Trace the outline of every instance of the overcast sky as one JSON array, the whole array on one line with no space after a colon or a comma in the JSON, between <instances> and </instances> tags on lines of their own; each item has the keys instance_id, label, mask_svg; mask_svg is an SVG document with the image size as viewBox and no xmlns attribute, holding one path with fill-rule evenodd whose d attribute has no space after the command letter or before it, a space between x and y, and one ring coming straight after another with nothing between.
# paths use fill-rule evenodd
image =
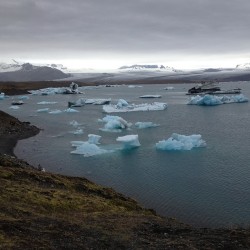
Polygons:
<instances>
[{"instance_id":1,"label":"overcast sky","mask_svg":"<svg viewBox=\"0 0 250 250\"><path fill-rule=\"evenodd\" d=\"M98 68L113 67L118 67L123 65L149 63L162 64L178 68L207 67L221 67L234 66L239 63L250 62L250 0L69 0L0 0L0 61L5 61L11 59L35 61L60 62L69 66L74 63L76 67L94 67Z\"/></svg>"}]
</instances>

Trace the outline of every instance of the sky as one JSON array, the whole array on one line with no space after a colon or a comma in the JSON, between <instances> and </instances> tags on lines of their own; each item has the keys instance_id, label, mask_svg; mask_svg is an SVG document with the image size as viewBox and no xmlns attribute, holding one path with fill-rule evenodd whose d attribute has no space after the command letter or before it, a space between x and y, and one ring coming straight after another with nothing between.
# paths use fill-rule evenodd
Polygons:
<instances>
[{"instance_id":1,"label":"sky","mask_svg":"<svg viewBox=\"0 0 250 250\"><path fill-rule=\"evenodd\" d=\"M215 67L234 67L238 64L250 62L250 0L244 0L99 0L0 0L0 61L4 62L13 59L26 62L40 63L61 63L71 68L93 68L100 69L117 68L124 65L141 64L161 64L179 69Z\"/></svg>"}]
</instances>

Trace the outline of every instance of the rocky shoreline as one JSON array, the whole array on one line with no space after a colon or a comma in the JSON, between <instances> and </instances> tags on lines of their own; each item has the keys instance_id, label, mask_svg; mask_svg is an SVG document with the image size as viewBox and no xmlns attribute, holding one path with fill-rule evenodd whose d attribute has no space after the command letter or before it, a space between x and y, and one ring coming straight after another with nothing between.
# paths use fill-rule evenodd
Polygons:
<instances>
[{"instance_id":1,"label":"rocky shoreline","mask_svg":"<svg viewBox=\"0 0 250 250\"><path fill-rule=\"evenodd\" d=\"M91 182L84 178L70 177L40 171L26 162L18 159L13 154L13 149L17 141L39 133L39 129L26 122L22 122L0 110L0 235L0 249L250 249L250 229L236 228L213 229L205 228L193 228L172 218L163 218L159 216L152 210L143 208L134 200L116 192L112 189L102 187Z\"/></svg>"}]
</instances>

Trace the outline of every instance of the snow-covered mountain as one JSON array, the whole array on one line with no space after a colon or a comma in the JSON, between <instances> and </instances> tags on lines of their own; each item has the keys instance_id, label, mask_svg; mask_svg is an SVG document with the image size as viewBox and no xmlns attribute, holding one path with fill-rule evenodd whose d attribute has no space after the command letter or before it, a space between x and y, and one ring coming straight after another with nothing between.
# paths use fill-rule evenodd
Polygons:
<instances>
[{"instance_id":1,"label":"snow-covered mountain","mask_svg":"<svg viewBox=\"0 0 250 250\"><path fill-rule=\"evenodd\" d=\"M143 71L152 72L166 72L173 73L180 72L180 71L175 69L172 67L161 65L154 65L156 64L150 65L144 65L134 64L136 65L127 66L123 66L119 68L120 71L127 72L139 72Z\"/></svg>"},{"instance_id":2,"label":"snow-covered mountain","mask_svg":"<svg viewBox=\"0 0 250 250\"><path fill-rule=\"evenodd\" d=\"M0 63L0 81L39 81L52 80L65 78L69 77L69 74L67 74L56 68L59 66L55 65L53 66L55 67L43 66L39 66L28 63L20 63L14 60L10 63Z\"/></svg>"}]
</instances>

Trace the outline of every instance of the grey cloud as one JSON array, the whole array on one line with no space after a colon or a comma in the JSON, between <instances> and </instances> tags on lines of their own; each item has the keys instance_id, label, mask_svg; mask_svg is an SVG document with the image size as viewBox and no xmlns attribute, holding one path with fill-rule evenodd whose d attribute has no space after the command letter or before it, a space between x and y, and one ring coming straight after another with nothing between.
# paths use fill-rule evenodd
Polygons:
<instances>
[{"instance_id":1,"label":"grey cloud","mask_svg":"<svg viewBox=\"0 0 250 250\"><path fill-rule=\"evenodd\" d=\"M9 47L10 50L17 52L21 50L39 53L38 46L43 51L50 51L56 53L64 51L69 54L80 55L91 52L96 53L104 52L125 53L169 53L175 51L181 51L187 53L216 53L241 52L248 51L250 36L249 28L250 18L250 1L246 0L131 0L124 1L120 0L74 0L70 1L62 0L49 1L15 0L9 1L1 0L0 5L0 50L1 54L8 53L5 48L2 52L1 48Z\"/></svg>"}]
</instances>

